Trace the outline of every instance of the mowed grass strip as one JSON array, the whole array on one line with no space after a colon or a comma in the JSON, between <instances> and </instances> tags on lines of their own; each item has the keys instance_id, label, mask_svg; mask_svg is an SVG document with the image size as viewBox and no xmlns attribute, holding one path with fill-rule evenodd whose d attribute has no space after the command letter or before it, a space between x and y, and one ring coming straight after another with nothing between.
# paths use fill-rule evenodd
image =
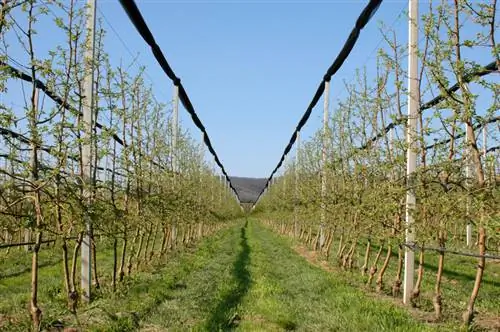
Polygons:
<instances>
[{"instance_id":1,"label":"mowed grass strip","mask_svg":"<svg viewBox=\"0 0 500 332\"><path fill-rule=\"evenodd\" d=\"M201 242L198 246L169 257L161 265L149 267L129 278L115 294L104 288L92 304L82 307L77 318L71 318L62 308L62 303L52 303L51 318L60 317L69 326L78 327L74 324L77 319L83 331L219 331L224 330L259 331L422 331L431 330L431 327L415 321L406 310L390 303L371 298L359 290L339 280L332 274L312 265L293 251L288 242L253 220L238 223ZM56 266L46 268L47 273L55 275L51 283L56 283ZM25 330L26 325L22 324L21 330Z\"/></svg>"},{"instance_id":2,"label":"mowed grass strip","mask_svg":"<svg viewBox=\"0 0 500 332\"><path fill-rule=\"evenodd\" d=\"M183 285L155 309L141 325L146 331L183 330L216 331L227 330L256 331L284 331L288 330L309 331L427 331L433 328L414 320L406 310L387 302L377 300L369 297L361 291L336 279L334 275L312 265L293 251L287 241L272 233L256 222L251 220L244 226L234 229L217 243L212 243L208 252L203 246L193 258L194 268L179 282Z\"/></svg>"},{"instance_id":3,"label":"mowed grass strip","mask_svg":"<svg viewBox=\"0 0 500 332\"><path fill-rule=\"evenodd\" d=\"M264 330L268 331L283 330L314 331L425 331L433 329L414 320L407 311L392 304L367 297L363 292L336 279L334 275L312 265L293 251L287 241L274 234L257 222L253 221L248 224L248 243L250 250L250 263L249 270L252 282L251 286L241 305L239 314L241 318L238 326L241 330L250 331Z\"/></svg>"}]
</instances>

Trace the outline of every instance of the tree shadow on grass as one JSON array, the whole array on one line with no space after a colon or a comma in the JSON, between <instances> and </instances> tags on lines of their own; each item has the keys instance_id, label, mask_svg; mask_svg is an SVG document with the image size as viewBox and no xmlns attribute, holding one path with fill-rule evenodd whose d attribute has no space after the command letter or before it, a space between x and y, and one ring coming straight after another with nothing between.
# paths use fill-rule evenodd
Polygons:
<instances>
[{"instance_id":1,"label":"tree shadow on grass","mask_svg":"<svg viewBox=\"0 0 500 332\"><path fill-rule=\"evenodd\" d=\"M233 265L232 275L237 282L237 286L226 294L213 311L211 316L207 322L205 328L209 331L216 331L230 329L236 327L240 319L235 310L237 306L248 291L251 283L251 277L248 268L250 261L250 250L246 233L248 220L241 229L240 241L241 249Z\"/></svg>"},{"instance_id":2,"label":"tree shadow on grass","mask_svg":"<svg viewBox=\"0 0 500 332\"><path fill-rule=\"evenodd\" d=\"M0 280L12 278L17 277L32 271L32 269L31 265L24 267L20 270L13 272L6 273L4 274L0 273ZM39 263L38 267L41 268L54 266L62 262L62 259L56 259L54 260L50 260L45 262Z\"/></svg>"}]
</instances>

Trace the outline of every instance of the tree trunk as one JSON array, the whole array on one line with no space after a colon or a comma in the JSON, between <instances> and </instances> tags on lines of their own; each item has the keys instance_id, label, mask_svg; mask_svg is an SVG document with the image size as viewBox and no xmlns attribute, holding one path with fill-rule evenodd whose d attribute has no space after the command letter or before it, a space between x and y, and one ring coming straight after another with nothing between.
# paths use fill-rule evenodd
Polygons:
<instances>
[{"instance_id":1,"label":"tree trunk","mask_svg":"<svg viewBox=\"0 0 500 332\"><path fill-rule=\"evenodd\" d=\"M176 249L177 239L177 225L174 223L171 228L171 235L169 241L169 248L170 250L174 250Z\"/></svg>"},{"instance_id":2,"label":"tree trunk","mask_svg":"<svg viewBox=\"0 0 500 332\"><path fill-rule=\"evenodd\" d=\"M119 281L122 282L123 281L125 273L125 265L127 246L127 234L125 233L124 235L122 249L121 257L120 262L119 273L118 271Z\"/></svg>"},{"instance_id":3,"label":"tree trunk","mask_svg":"<svg viewBox=\"0 0 500 332\"><path fill-rule=\"evenodd\" d=\"M363 265L361 268L361 275L364 276L365 276L368 271L368 266L369 258L371 250L371 239L368 239L365 252L364 261Z\"/></svg>"},{"instance_id":4,"label":"tree trunk","mask_svg":"<svg viewBox=\"0 0 500 332\"><path fill-rule=\"evenodd\" d=\"M153 238L152 242L151 247L149 258L148 260L151 261L153 259L155 246L156 242L157 235L159 227L159 223L156 223L155 226L155 228L153 232Z\"/></svg>"},{"instance_id":5,"label":"tree trunk","mask_svg":"<svg viewBox=\"0 0 500 332\"><path fill-rule=\"evenodd\" d=\"M115 292L116 290L117 265L118 255L117 251L118 241L117 237L115 236L113 240L113 262L112 281L112 291Z\"/></svg>"},{"instance_id":6,"label":"tree trunk","mask_svg":"<svg viewBox=\"0 0 500 332\"><path fill-rule=\"evenodd\" d=\"M68 253L67 242L66 237L63 236L62 243L61 248L62 246L62 259L64 278L66 294L67 295L68 307L69 308L70 301L72 289L71 285L70 276L70 272L68 262Z\"/></svg>"},{"instance_id":7,"label":"tree trunk","mask_svg":"<svg viewBox=\"0 0 500 332\"><path fill-rule=\"evenodd\" d=\"M76 241L73 253L72 261L71 278L71 292L68 299L68 307L71 312L75 314L78 303L78 292L76 286L76 274L78 254L83 240L84 232L80 232Z\"/></svg>"},{"instance_id":8,"label":"tree trunk","mask_svg":"<svg viewBox=\"0 0 500 332\"><path fill-rule=\"evenodd\" d=\"M326 248L326 260L328 261L330 256L331 248L334 238L334 231L332 230L330 230L330 233Z\"/></svg>"},{"instance_id":9,"label":"tree trunk","mask_svg":"<svg viewBox=\"0 0 500 332\"><path fill-rule=\"evenodd\" d=\"M378 269L377 266L379 260L383 249L383 243L381 243L378 251L372 266L371 266L369 275L368 280L366 285L369 287L371 287L372 280Z\"/></svg>"},{"instance_id":10,"label":"tree trunk","mask_svg":"<svg viewBox=\"0 0 500 332\"><path fill-rule=\"evenodd\" d=\"M411 299L411 303L414 308L416 305L416 301L419 297L424 273L424 262L425 248L424 250L425 243L422 243L422 246L419 257L419 264L416 283L412 292Z\"/></svg>"},{"instance_id":11,"label":"tree trunk","mask_svg":"<svg viewBox=\"0 0 500 332\"><path fill-rule=\"evenodd\" d=\"M435 312L435 319L440 320L442 316L442 301L441 284L444 266L444 251L440 251L439 254L438 266L438 270L436 275L435 294L433 301L434 308ZM445 235L444 231L440 231L438 236L440 248L444 250L445 246Z\"/></svg>"},{"instance_id":12,"label":"tree trunk","mask_svg":"<svg viewBox=\"0 0 500 332\"><path fill-rule=\"evenodd\" d=\"M391 245L388 245L387 248L387 252L385 260L381 269L378 275L378 277L376 283L377 286L376 287L377 292L382 292L383 290L383 278L384 274L387 269L392 253L392 249Z\"/></svg>"},{"instance_id":13,"label":"tree trunk","mask_svg":"<svg viewBox=\"0 0 500 332\"><path fill-rule=\"evenodd\" d=\"M136 259L136 263L135 265L137 270L139 268L140 262L140 256L142 249L145 235L142 231L141 234L138 248L135 259Z\"/></svg>"},{"instance_id":14,"label":"tree trunk","mask_svg":"<svg viewBox=\"0 0 500 332\"><path fill-rule=\"evenodd\" d=\"M478 258L478 263L474 285L468 304L466 310L463 315L463 320L464 324L469 325L472 321L474 317L474 307L480 288L485 267L485 259L484 257L486 250L485 242L486 236L485 228L482 225L479 229L479 239L478 243L479 249L479 253L482 257Z\"/></svg>"},{"instance_id":15,"label":"tree trunk","mask_svg":"<svg viewBox=\"0 0 500 332\"><path fill-rule=\"evenodd\" d=\"M137 242L137 240L139 236L139 228L137 228L132 242L132 246L130 251L130 255L128 256L127 269L127 275L130 276L132 269L132 258L135 252L135 246Z\"/></svg>"},{"instance_id":16,"label":"tree trunk","mask_svg":"<svg viewBox=\"0 0 500 332\"><path fill-rule=\"evenodd\" d=\"M398 263L396 276L393 285L392 289L392 293L393 297L398 297L400 294L402 281L401 278L404 261L403 258L403 254L401 246L399 246L398 249Z\"/></svg>"},{"instance_id":17,"label":"tree trunk","mask_svg":"<svg viewBox=\"0 0 500 332\"><path fill-rule=\"evenodd\" d=\"M40 331L41 317L42 312L38 306L38 267L39 251L42 239L42 232L39 230L37 230L35 244L33 248L32 259L32 267L31 290L31 295L30 308L31 316L33 323L33 327L35 331Z\"/></svg>"},{"instance_id":18,"label":"tree trunk","mask_svg":"<svg viewBox=\"0 0 500 332\"><path fill-rule=\"evenodd\" d=\"M97 264L97 259L96 250L95 237L93 231L91 231L91 243L92 257L93 273L94 285L96 289L100 289L100 285L98 277Z\"/></svg>"},{"instance_id":19,"label":"tree trunk","mask_svg":"<svg viewBox=\"0 0 500 332\"><path fill-rule=\"evenodd\" d=\"M144 250L144 254L143 255L144 261L147 261L148 255L148 251L151 238L152 230L152 226L151 224L147 232L148 233L147 236Z\"/></svg>"},{"instance_id":20,"label":"tree trunk","mask_svg":"<svg viewBox=\"0 0 500 332\"><path fill-rule=\"evenodd\" d=\"M354 264L354 259L353 259L357 246L358 238L355 238L348 254L347 261L347 267L348 269L352 269Z\"/></svg>"},{"instance_id":21,"label":"tree trunk","mask_svg":"<svg viewBox=\"0 0 500 332\"><path fill-rule=\"evenodd\" d=\"M342 233L339 240L339 244L336 256L338 257L336 258L340 257L343 246L343 235Z\"/></svg>"},{"instance_id":22,"label":"tree trunk","mask_svg":"<svg viewBox=\"0 0 500 332\"><path fill-rule=\"evenodd\" d=\"M318 231L315 237L314 236L314 241L312 243L312 250L314 251L318 251L319 245L320 245L319 242L320 236L320 232L318 229Z\"/></svg>"}]
</instances>

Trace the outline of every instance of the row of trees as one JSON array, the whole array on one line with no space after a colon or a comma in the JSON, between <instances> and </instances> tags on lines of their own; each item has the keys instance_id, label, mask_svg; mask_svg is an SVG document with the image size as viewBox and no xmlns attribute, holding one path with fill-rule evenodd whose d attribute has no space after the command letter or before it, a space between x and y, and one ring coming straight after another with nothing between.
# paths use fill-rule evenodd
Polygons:
<instances>
[{"instance_id":1,"label":"row of trees","mask_svg":"<svg viewBox=\"0 0 500 332\"><path fill-rule=\"evenodd\" d=\"M86 135L82 114L85 101L83 89L86 66L84 55L86 50L85 6L76 1L12 1L2 1L0 16L1 55L0 84L2 91L0 118L0 175L0 239L5 250L19 242L29 244L32 254L32 273L30 310L35 331L40 329L41 311L38 299L39 253L44 243L55 241L54 250L59 250L62 257L62 278L70 311L76 312L79 296L77 269L78 253L85 235L87 222L91 223L92 275L95 288L101 287L99 277L105 271L100 271L96 255L98 239L110 241L114 260L109 285L114 292L121 281L141 266L162 257L166 251L182 244L186 245L220 228L224 222L240 213L239 205L225 182L204 161L203 148L192 140L187 133L179 130L171 115L172 104L164 104L157 101L150 86L145 81L144 67L136 71L134 64L113 66L110 56L105 48L105 32L99 24L95 42L94 116L91 135ZM84 174L84 146L91 146L91 180L86 182Z\"/></svg>"},{"instance_id":2,"label":"row of trees","mask_svg":"<svg viewBox=\"0 0 500 332\"><path fill-rule=\"evenodd\" d=\"M475 229L475 241L468 244L477 248L478 264L476 279L463 316L464 323L470 324L485 265L485 253L500 250L500 226L498 185L499 101L498 69L500 64L499 47L495 40L495 32L498 25L496 0L478 2L457 0L453 3L431 0L420 19L423 35L419 50L420 73L418 131L409 145L405 135L407 118L404 114L405 100L408 92L403 81L408 76L401 64L406 49L399 44L396 32L382 24L381 32L387 44L378 52L375 78L370 82L366 69L358 71L353 81L344 84L348 96L337 103L326 127L297 150L295 160L289 161L282 175L275 180L255 208L278 231L299 238L328 257L332 249L334 240L338 242L336 255L342 268L353 269L360 242L364 246L363 259L358 266L370 285L378 270L377 265L384 252L385 257L376 282L379 292L384 286L384 274L390 261L393 248L398 247L397 274L392 286L393 295L398 296L401 290L404 255L405 231L414 231L417 243L408 245L414 247L463 248L466 241L466 229ZM442 317L442 281L445 251L440 250L433 303L437 320ZM409 230L405 222L405 199L407 190L413 190L417 198L416 209L412 212L415 223ZM414 146L419 156L417 172L410 179L406 175L406 153L409 146ZM416 301L420 294L424 268L424 250L422 250L412 301ZM369 260L374 242L378 245L375 262L370 269ZM322 181L328 190L322 190Z\"/></svg>"}]
</instances>

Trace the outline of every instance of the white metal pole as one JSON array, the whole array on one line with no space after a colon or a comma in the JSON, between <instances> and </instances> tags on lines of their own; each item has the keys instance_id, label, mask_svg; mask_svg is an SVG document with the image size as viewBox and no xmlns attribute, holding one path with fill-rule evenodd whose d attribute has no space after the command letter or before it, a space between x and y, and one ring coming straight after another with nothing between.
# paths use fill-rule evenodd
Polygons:
<instances>
[{"instance_id":1,"label":"white metal pole","mask_svg":"<svg viewBox=\"0 0 500 332\"><path fill-rule=\"evenodd\" d=\"M174 174L179 171L178 166L178 146L179 124L179 117L178 113L179 99L179 87L176 85L174 85L173 90L173 115L172 122L173 120L172 127L172 149L171 153L172 163L172 167Z\"/></svg>"},{"instance_id":2,"label":"white metal pole","mask_svg":"<svg viewBox=\"0 0 500 332\"><path fill-rule=\"evenodd\" d=\"M471 159L471 138L468 130L467 129L467 125L465 125L466 140L465 157L465 167L466 185L467 191L469 191L473 174ZM466 203L466 216L467 220L466 229L466 246L471 247L473 242L472 239L472 224L470 221L470 198L468 195ZM463 89L467 91L462 91L462 94L469 93L468 85L464 84L465 89Z\"/></svg>"},{"instance_id":3,"label":"white metal pole","mask_svg":"<svg viewBox=\"0 0 500 332\"><path fill-rule=\"evenodd\" d=\"M84 184L83 197L86 203L90 205L92 178L92 147L93 129L94 71L95 18L96 10L96 0L87 0L87 46L85 53L86 70L83 89L84 87L83 118L84 126L82 151L83 179ZM81 245L81 278L82 300L88 302L91 298L91 283L92 279L91 266L91 218L86 210L84 216L86 228L86 232Z\"/></svg>"},{"instance_id":4,"label":"white metal pole","mask_svg":"<svg viewBox=\"0 0 500 332\"><path fill-rule=\"evenodd\" d=\"M298 235L298 215L297 206L299 194L298 188L299 178L299 174L300 152L300 132L297 133L296 148L295 170L295 182L294 199L295 197L294 206L294 236L297 237Z\"/></svg>"},{"instance_id":5,"label":"white metal pole","mask_svg":"<svg viewBox=\"0 0 500 332\"><path fill-rule=\"evenodd\" d=\"M179 116L178 112L179 102L179 88L175 83L173 87L172 106L172 113L173 111L171 127L172 133L172 144L170 153L171 155L172 175L174 190L176 190L177 182L177 176L180 172L179 153L178 143L179 137ZM175 248L177 236L177 216L174 216L172 223L171 241Z\"/></svg>"},{"instance_id":6,"label":"white metal pole","mask_svg":"<svg viewBox=\"0 0 500 332\"><path fill-rule=\"evenodd\" d=\"M414 172L416 168L416 141L417 119L419 103L418 86L418 59L417 55L418 45L418 0L409 0L409 40L408 45L409 49L408 64L408 85L409 89L408 100L408 110L407 131L406 135L407 143L407 180L406 203L406 243L411 244L415 241L413 212L415 208L416 199L414 188ZM412 249L405 247L404 282L404 289L403 300L404 304L409 304L414 285L414 253Z\"/></svg>"},{"instance_id":7,"label":"white metal pole","mask_svg":"<svg viewBox=\"0 0 500 332\"><path fill-rule=\"evenodd\" d=\"M485 159L487 155L487 123L484 123L482 132L483 148L483 158Z\"/></svg>"},{"instance_id":8,"label":"white metal pole","mask_svg":"<svg viewBox=\"0 0 500 332\"><path fill-rule=\"evenodd\" d=\"M200 157L199 174L199 178L198 180L200 188L200 191L198 195L198 200L201 206L202 199L203 179L203 174L204 152L205 154L204 147L204 139L205 135L202 131L201 133L201 138L200 145L199 150L200 148L199 154L200 152L199 159Z\"/></svg>"},{"instance_id":9,"label":"white metal pole","mask_svg":"<svg viewBox=\"0 0 500 332\"><path fill-rule=\"evenodd\" d=\"M205 134L202 132L201 131L200 144L199 150L200 156L200 171L203 165L204 159L205 148L204 150L204 142Z\"/></svg>"},{"instance_id":10,"label":"white metal pole","mask_svg":"<svg viewBox=\"0 0 500 332\"><path fill-rule=\"evenodd\" d=\"M470 148L469 143L470 141L469 132L467 129L467 125L465 125L466 138L465 159L465 169L466 185L467 191L469 191L470 185L470 178L472 174L471 170L470 153ZM470 200L467 196L466 207L466 216L467 220L466 229L466 243L467 247L472 247L472 225L470 221L469 211L470 209Z\"/></svg>"},{"instance_id":11,"label":"white metal pole","mask_svg":"<svg viewBox=\"0 0 500 332\"><path fill-rule=\"evenodd\" d=\"M483 151L484 169L486 170L486 174L487 174L486 178L488 182L489 183L491 179L491 170L488 164L487 156L488 152L487 143L487 123L484 123L482 132L483 146Z\"/></svg>"},{"instance_id":12,"label":"white metal pole","mask_svg":"<svg viewBox=\"0 0 500 332\"><path fill-rule=\"evenodd\" d=\"M326 219L326 215L325 211L326 207L326 168L327 157L328 141L328 124L329 112L330 90L330 81L325 81L325 88L323 98L324 102L323 117L323 141L322 152L321 175L321 209L320 242L319 244L321 248L324 243L323 227Z\"/></svg>"}]
</instances>

